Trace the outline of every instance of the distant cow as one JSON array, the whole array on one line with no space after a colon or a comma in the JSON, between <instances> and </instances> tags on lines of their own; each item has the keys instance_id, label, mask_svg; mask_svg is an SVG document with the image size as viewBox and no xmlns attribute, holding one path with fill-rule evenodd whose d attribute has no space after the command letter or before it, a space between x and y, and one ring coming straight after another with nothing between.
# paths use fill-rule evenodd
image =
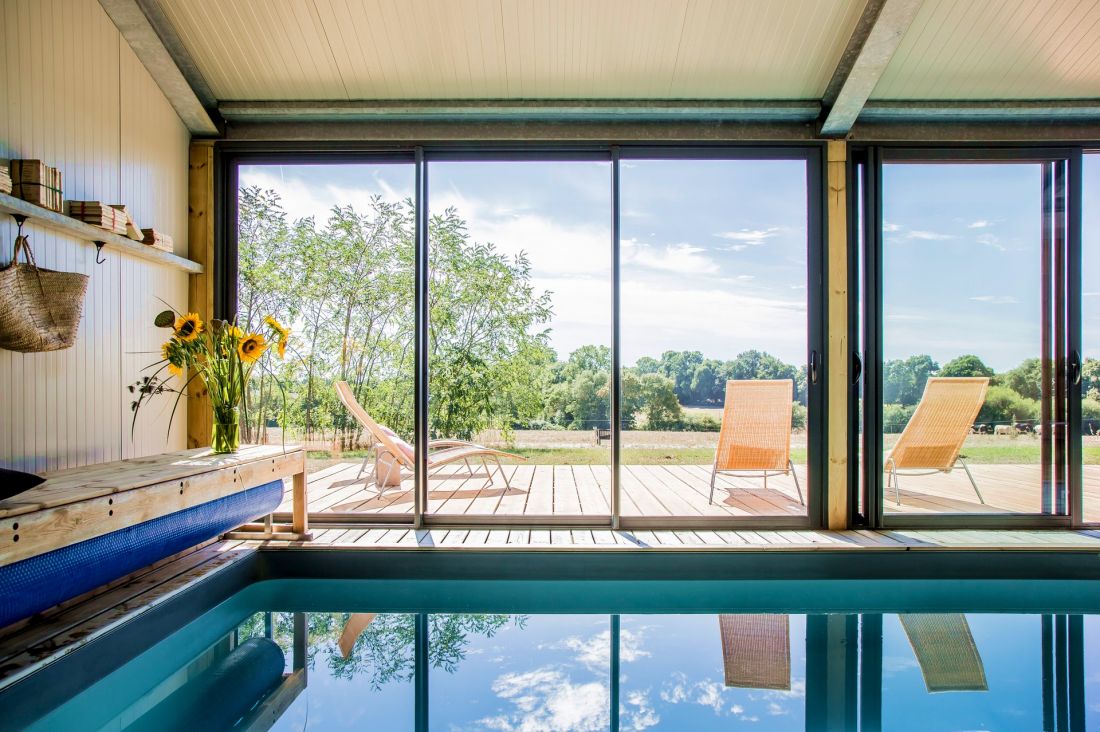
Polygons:
<instances>
[{"instance_id":1,"label":"distant cow","mask_svg":"<svg viewBox=\"0 0 1100 732\"><path fill-rule=\"evenodd\" d=\"M1009 436L1013 435L1016 431L1013 425L1004 424L1002 425L996 425L994 428L994 434L1000 436L1004 435Z\"/></svg>"}]
</instances>

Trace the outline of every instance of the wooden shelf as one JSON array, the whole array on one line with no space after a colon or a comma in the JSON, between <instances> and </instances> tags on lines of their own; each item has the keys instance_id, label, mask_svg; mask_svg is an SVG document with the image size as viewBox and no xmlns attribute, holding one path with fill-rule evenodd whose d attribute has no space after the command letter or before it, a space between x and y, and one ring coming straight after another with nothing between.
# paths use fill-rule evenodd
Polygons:
<instances>
[{"instance_id":1,"label":"wooden shelf","mask_svg":"<svg viewBox=\"0 0 1100 732\"><path fill-rule=\"evenodd\" d=\"M129 255L186 271L190 274L200 274L205 270L201 264L176 255L110 232L7 194L0 193L0 212L26 216L29 224L42 226L90 243L103 242L104 249L124 252Z\"/></svg>"}]
</instances>

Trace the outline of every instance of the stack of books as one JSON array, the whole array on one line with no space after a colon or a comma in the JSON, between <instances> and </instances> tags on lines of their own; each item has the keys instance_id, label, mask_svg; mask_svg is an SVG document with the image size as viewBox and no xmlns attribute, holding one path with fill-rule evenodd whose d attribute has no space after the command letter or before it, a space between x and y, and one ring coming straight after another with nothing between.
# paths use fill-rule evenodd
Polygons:
<instances>
[{"instance_id":1,"label":"stack of books","mask_svg":"<svg viewBox=\"0 0 1100 732\"><path fill-rule=\"evenodd\" d=\"M143 241L144 237L142 231L137 227L136 223L125 204L111 204L111 207L123 213L125 217L125 225L126 229L125 236L136 241Z\"/></svg>"},{"instance_id":2,"label":"stack of books","mask_svg":"<svg viewBox=\"0 0 1100 732\"><path fill-rule=\"evenodd\" d=\"M62 179L60 171L55 168L45 165L41 160L11 160L9 164L10 176L12 184L12 195L54 211L60 212L63 208Z\"/></svg>"},{"instance_id":3,"label":"stack of books","mask_svg":"<svg viewBox=\"0 0 1100 732\"><path fill-rule=\"evenodd\" d=\"M122 211L97 201L68 201L68 212L71 217L113 233L126 236L127 230L127 215Z\"/></svg>"},{"instance_id":4,"label":"stack of books","mask_svg":"<svg viewBox=\"0 0 1100 732\"><path fill-rule=\"evenodd\" d=\"M143 236L143 241L145 244L170 253L174 251L173 243L173 239L168 235L151 228L141 229Z\"/></svg>"}]
</instances>

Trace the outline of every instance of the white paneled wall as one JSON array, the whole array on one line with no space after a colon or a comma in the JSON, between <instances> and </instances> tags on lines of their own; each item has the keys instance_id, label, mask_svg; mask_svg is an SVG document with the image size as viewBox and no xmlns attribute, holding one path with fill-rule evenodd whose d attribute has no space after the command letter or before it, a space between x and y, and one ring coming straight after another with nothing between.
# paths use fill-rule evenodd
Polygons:
<instances>
[{"instance_id":1,"label":"white paneled wall","mask_svg":"<svg viewBox=\"0 0 1100 732\"><path fill-rule=\"evenodd\" d=\"M0 158L38 158L63 170L65 198L128 204L139 226L159 228L174 238L178 255L186 252L188 131L96 0L3 0L0 4ZM43 471L183 448L185 441L186 405L181 402L168 435L170 404L165 398L142 415L131 441L131 396L125 387L140 378L144 366L158 359L164 332L152 327L152 317L164 307L159 297L181 311L187 305L187 275L180 271L106 250L106 264L96 265L93 246L32 225L26 227L40 266L86 273L91 277L78 341L73 348L54 353L22 354L0 350L0 465ZM16 231L10 217L0 221L0 262L7 262Z\"/></svg>"}]
</instances>

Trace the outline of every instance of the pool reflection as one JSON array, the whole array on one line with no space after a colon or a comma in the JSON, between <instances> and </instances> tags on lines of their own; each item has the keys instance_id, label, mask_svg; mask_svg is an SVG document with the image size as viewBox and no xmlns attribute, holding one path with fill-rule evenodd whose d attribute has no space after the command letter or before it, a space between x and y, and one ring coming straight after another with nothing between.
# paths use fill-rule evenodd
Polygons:
<instances>
[{"instance_id":1,"label":"pool reflection","mask_svg":"<svg viewBox=\"0 0 1100 732\"><path fill-rule=\"evenodd\" d=\"M888 731L983 729L1073 731L1100 725L1100 670L1085 651L1100 644L1100 623L1094 615L978 614L749 614L611 615L260 612L250 615L196 653L170 655L158 645L39 722L41 729L510 730L787 729Z\"/></svg>"}]
</instances>

